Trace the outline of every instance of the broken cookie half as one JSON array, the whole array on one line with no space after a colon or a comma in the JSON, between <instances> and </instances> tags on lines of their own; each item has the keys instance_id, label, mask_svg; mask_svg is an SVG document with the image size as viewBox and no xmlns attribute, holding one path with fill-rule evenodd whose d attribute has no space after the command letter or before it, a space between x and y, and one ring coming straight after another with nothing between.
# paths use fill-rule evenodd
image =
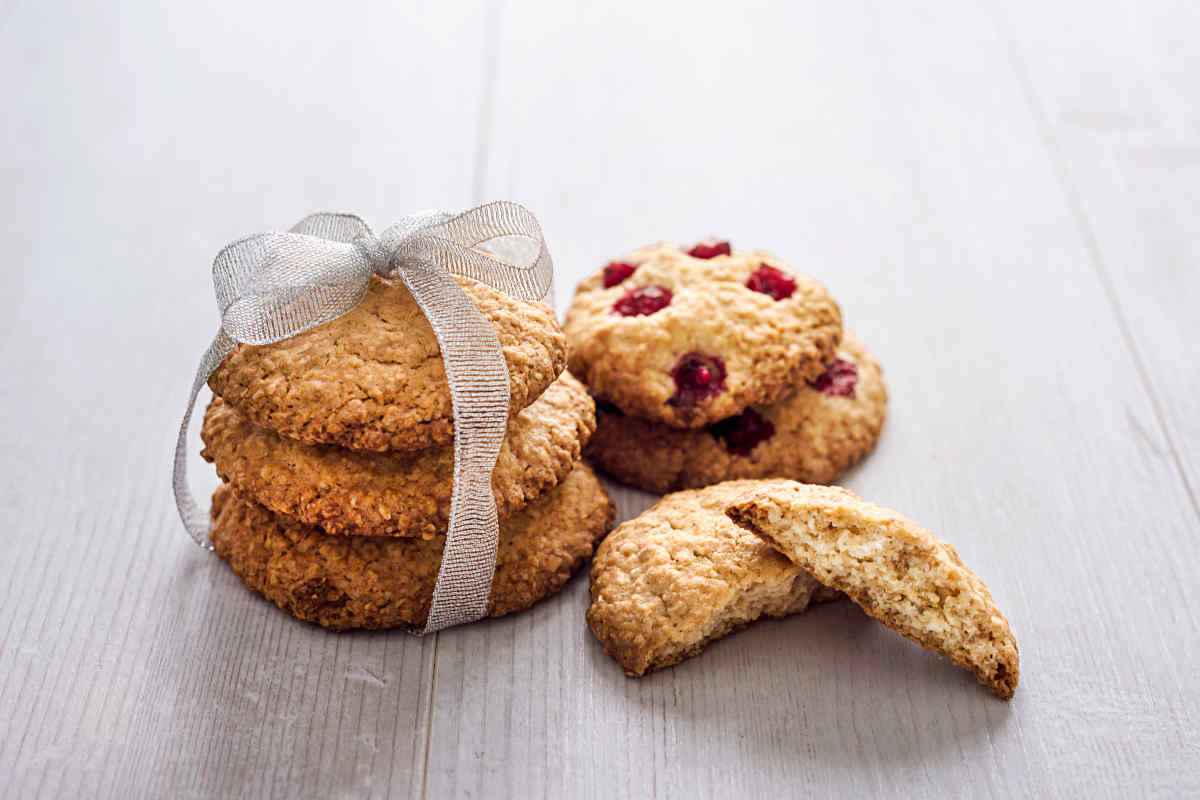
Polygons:
<instances>
[{"instance_id":1,"label":"broken cookie half","mask_svg":"<svg viewBox=\"0 0 1200 800\"><path fill-rule=\"evenodd\" d=\"M1000 698L1011 699L1019 681L1018 645L1007 621L995 605L986 584L962 563L954 548L896 512L868 503L844 489L777 480L760 482L729 505L726 512L735 523L758 536L823 585L844 592L867 613L908 638L970 670Z\"/></svg>"},{"instance_id":2,"label":"broken cookie half","mask_svg":"<svg viewBox=\"0 0 1200 800\"><path fill-rule=\"evenodd\" d=\"M760 538L735 525L724 513L730 503L765 482L731 481L701 489L670 494L643 514L620 525L599 547L591 569L591 604L587 614L588 623L607 653L621 664L627 675L636 676L677 663L700 652L709 643L762 617L779 617L804 611L811 603L836 596Z\"/></svg>"}]
</instances>

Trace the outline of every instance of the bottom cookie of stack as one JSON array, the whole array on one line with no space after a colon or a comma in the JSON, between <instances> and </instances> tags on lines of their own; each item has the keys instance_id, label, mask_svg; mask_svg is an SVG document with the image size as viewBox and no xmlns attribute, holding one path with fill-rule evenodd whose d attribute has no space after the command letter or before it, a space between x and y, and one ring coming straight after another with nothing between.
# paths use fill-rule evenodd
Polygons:
<instances>
[{"instance_id":1,"label":"bottom cookie of stack","mask_svg":"<svg viewBox=\"0 0 1200 800\"><path fill-rule=\"evenodd\" d=\"M677 429L624 414L609 404L597 402L597 427L585 451L589 461L615 480L656 494L698 488L728 480L784 477L808 483L830 484L875 448L886 417L887 393L880 365L853 335L846 334L835 362L817 381L797 387L792 393L774 404L750 408L738 415L700 429Z\"/></svg>"},{"instance_id":2,"label":"bottom cookie of stack","mask_svg":"<svg viewBox=\"0 0 1200 800\"><path fill-rule=\"evenodd\" d=\"M317 528L281 518L222 485L213 496L211 539L215 549L247 586L297 618L332 629L379 628L423 625L427 617L440 563L444 538L427 539L330 535ZM496 570L488 606L490 617L520 611L559 591L588 558L612 525L615 509L595 475L586 465L579 464L560 485L501 523Z\"/></svg>"}]
</instances>

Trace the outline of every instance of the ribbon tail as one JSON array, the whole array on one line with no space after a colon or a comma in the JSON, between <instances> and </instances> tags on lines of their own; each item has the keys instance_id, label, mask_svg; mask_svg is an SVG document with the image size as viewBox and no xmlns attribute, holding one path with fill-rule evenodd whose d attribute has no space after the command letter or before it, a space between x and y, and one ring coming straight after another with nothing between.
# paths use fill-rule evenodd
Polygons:
<instances>
[{"instance_id":1,"label":"ribbon tail","mask_svg":"<svg viewBox=\"0 0 1200 800\"><path fill-rule=\"evenodd\" d=\"M454 478L449 522L440 567L424 634L482 618L487 615L499 537L498 515L492 485L492 473L506 433L510 401L509 373L496 332L448 271L409 261L400 268L401 277L432 326L440 346L451 395L454 418Z\"/></svg>"},{"instance_id":2,"label":"ribbon tail","mask_svg":"<svg viewBox=\"0 0 1200 800\"><path fill-rule=\"evenodd\" d=\"M195 543L206 550L212 551L213 547L209 538L210 524L207 512L202 511L192 496L187 481L187 444L188 432L198 396L211 374L233 350L237 344L221 329L204 354L194 379L186 410L180 426L174 455L173 486L177 509L184 526Z\"/></svg>"}]
</instances>

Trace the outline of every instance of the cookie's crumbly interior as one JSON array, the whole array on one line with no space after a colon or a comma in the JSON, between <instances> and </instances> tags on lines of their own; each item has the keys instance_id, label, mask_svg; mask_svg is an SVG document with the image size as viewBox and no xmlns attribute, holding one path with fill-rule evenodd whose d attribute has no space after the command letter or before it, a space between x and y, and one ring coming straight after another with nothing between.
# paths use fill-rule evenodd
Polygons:
<instances>
[{"instance_id":1,"label":"cookie's crumbly interior","mask_svg":"<svg viewBox=\"0 0 1200 800\"><path fill-rule=\"evenodd\" d=\"M677 624L670 626L668 638L659 651L649 654L649 659L640 671L631 671L636 675L677 664L686 659L698 654L710 644L762 618L779 618L803 612L809 605L819 584L806 575L800 573L790 580L762 580L730 594L727 605L713 609L705 624L698 629L691 629L685 625Z\"/></svg>"},{"instance_id":2,"label":"cookie's crumbly interior","mask_svg":"<svg viewBox=\"0 0 1200 800\"><path fill-rule=\"evenodd\" d=\"M923 646L946 655L957 664L970 670L1000 698L1011 699L1019 680L1018 646L1006 620L995 606L987 586L963 564L954 548L895 513L863 502L845 490L792 484L794 492L772 499L770 489L729 509L730 518L759 535L823 584L844 592L870 615Z\"/></svg>"}]
</instances>

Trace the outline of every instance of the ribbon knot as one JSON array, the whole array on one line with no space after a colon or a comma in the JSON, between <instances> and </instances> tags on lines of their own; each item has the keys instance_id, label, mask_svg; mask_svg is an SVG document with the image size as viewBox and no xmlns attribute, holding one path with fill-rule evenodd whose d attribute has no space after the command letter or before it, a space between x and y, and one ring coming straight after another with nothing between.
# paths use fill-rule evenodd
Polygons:
<instances>
[{"instance_id":1,"label":"ribbon knot","mask_svg":"<svg viewBox=\"0 0 1200 800\"><path fill-rule=\"evenodd\" d=\"M373 235L363 235L356 238L352 243L357 247L373 270L375 274L386 277L390 270L391 256L381 240Z\"/></svg>"},{"instance_id":2,"label":"ribbon knot","mask_svg":"<svg viewBox=\"0 0 1200 800\"><path fill-rule=\"evenodd\" d=\"M239 344L264 345L287 339L347 313L365 297L372 274L401 278L428 320L440 346L454 413L454 483L442 562L424 634L486 615L498 539L498 522L490 478L506 429L510 399L507 367L495 331L454 278L466 276L522 300L546 300L552 289L553 267L537 221L529 211L514 203L496 202L455 215L431 210L410 215L376 236L363 220L352 214L317 213L303 219L288 232L259 234L230 244L219 252L213 263L214 288L222 326L200 362L176 443L173 486L181 521L196 543L210 550L208 518L191 497L186 478L187 434L198 394L211 374ZM500 255L520 248L524 255L509 259Z\"/></svg>"}]
</instances>

